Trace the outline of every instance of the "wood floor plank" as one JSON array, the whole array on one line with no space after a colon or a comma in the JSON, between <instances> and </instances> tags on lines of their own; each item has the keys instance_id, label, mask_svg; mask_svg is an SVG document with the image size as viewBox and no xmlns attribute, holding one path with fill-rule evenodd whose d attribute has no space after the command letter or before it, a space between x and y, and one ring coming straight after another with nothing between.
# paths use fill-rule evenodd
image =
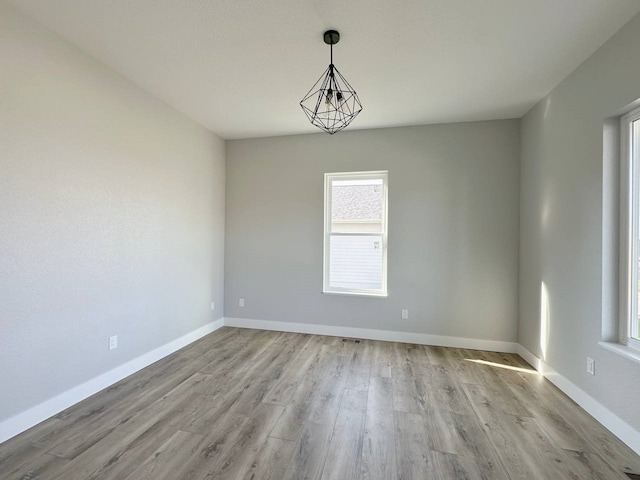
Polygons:
<instances>
[{"instance_id":1,"label":"wood floor plank","mask_svg":"<svg viewBox=\"0 0 640 480\"><path fill-rule=\"evenodd\" d=\"M226 346L228 350L222 358L218 358L215 362L208 362L201 370L202 373L216 375L224 371L237 370L236 374L243 373L243 369L252 364L251 360L259 357L262 352L269 347L277 336L275 332L268 331L263 336L256 333L252 336L244 339L236 345Z\"/></svg>"},{"instance_id":2,"label":"wood floor plank","mask_svg":"<svg viewBox=\"0 0 640 480\"><path fill-rule=\"evenodd\" d=\"M443 480L455 479L474 480L490 480L495 477L487 477L475 458L440 452L431 452L433 459L435 478Z\"/></svg>"},{"instance_id":3,"label":"wood floor plank","mask_svg":"<svg viewBox=\"0 0 640 480\"><path fill-rule=\"evenodd\" d=\"M360 343L356 345L347 380L346 388L356 390L368 391L369 381L371 371L372 353L370 342L362 340Z\"/></svg>"},{"instance_id":4,"label":"wood floor plank","mask_svg":"<svg viewBox=\"0 0 640 480\"><path fill-rule=\"evenodd\" d=\"M419 372L409 355L408 347L404 344L399 344L394 344L391 357L394 401L394 410L403 412L419 414L423 413L427 402L427 391L424 380L424 376Z\"/></svg>"},{"instance_id":5,"label":"wood floor plank","mask_svg":"<svg viewBox=\"0 0 640 480\"><path fill-rule=\"evenodd\" d=\"M64 467L70 460L47 454L41 454L32 456L29 460L13 470L5 469L0 469L1 477L4 480L48 480L52 473Z\"/></svg>"},{"instance_id":6,"label":"wood floor plank","mask_svg":"<svg viewBox=\"0 0 640 480\"><path fill-rule=\"evenodd\" d=\"M207 480L213 479L226 480L236 480L243 477L250 470L254 458L265 442L270 432L285 408L280 405L261 403L237 432L227 448L219 452L215 461L202 464L204 468L199 471L191 471L188 478Z\"/></svg>"},{"instance_id":7,"label":"wood floor plank","mask_svg":"<svg viewBox=\"0 0 640 480\"><path fill-rule=\"evenodd\" d=\"M430 365L423 370L422 377L425 380L428 397L428 404L443 409L447 409L460 414L466 414L473 415L473 409L468 397L464 391L461 384L453 372L447 366L441 365Z\"/></svg>"},{"instance_id":8,"label":"wood floor plank","mask_svg":"<svg viewBox=\"0 0 640 480\"><path fill-rule=\"evenodd\" d=\"M515 415L532 417L533 416L519 400L517 396L503 384L497 382L491 385L483 384L464 384L463 386L473 405L477 413L479 405L489 406L499 412L508 415Z\"/></svg>"},{"instance_id":9,"label":"wood floor plank","mask_svg":"<svg viewBox=\"0 0 640 480\"><path fill-rule=\"evenodd\" d=\"M349 338L344 338L339 342L337 343L336 348L336 354L341 356L345 356L351 358L353 358L354 355L358 346L358 344L354 341L357 339Z\"/></svg>"},{"instance_id":10,"label":"wood floor plank","mask_svg":"<svg viewBox=\"0 0 640 480\"><path fill-rule=\"evenodd\" d=\"M391 342L372 342L372 351L371 368L370 377L378 377L391 378Z\"/></svg>"},{"instance_id":11,"label":"wood floor plank","mask_svg":"<svg viewBox=\"0 0 640 480\"><path fill-rule=\"evenodd\" d=\"M506 384L497 376L495 376L492 381L483 383L483 386L485 390L502 412L510 415L532 417L533 415L521 398L508 388Z\"/></svg>"},{"instance_id":12,"label":"wood floor plank","mask_svg":"<svg viewBox=\"0 0 640 480\"><path fill-rule=\"evenodd\" d=\"M278 380L272 387L270 391L265 394L265 401L271 403L285 405L291 400L304 377L299 373L304 372L308 375L313 374L319 363L323 358L323 352L327 352L331 347L323 347L322 341L317 338L313 338L303 347L301 357L299 362L293 361L283 372Z\"/></svg>"},{"instance_id":13,"label":"wood floor plank","mask_svg":"<svg viewBox=\"0 0 640 480\"><path fill-rule=\"evenodd\" d=\"M213 396L194 393L193 407L181 415L181 421L178 421L178 428L188 432L205 435L213 429L223 414L231 409L238 401L241 395L241 391L230 391L225 395Z\"/></svg>"},{"instance_id":14,"label":"wood floor plank","mask_svg":"<svg viewBox=\"0 0 640 480\"><path fill-rule=\"evenodd\" d=\"M332 435L328 453L329 462L325 462L321 478L323 480L358 480L361 475L361 465L363 445L365 416L367 407L367 391L346 389L344 393Z\"/></svg>"},{"instance_id":15,"label":"wood floor plank","mask_svg":"<svg viewBox=\"0 0 640 480\"><path fill-rule=\"evenodd\" d=\"M50 431L59 429L61 421L55 418L51 418L11 439L11 440L0 444L0 471L11 471L18 468L27 462L32 458L45 453L45 448L34 444L37 440Z\"/></svg>"},{"instance_id":16,"label":"wood floor plank","mask_svg":"<svg viewBox=\"0 0 640 480\"><path fill-rule=\"evenodd\" d=\"M393 388L392 379L385 377L371 377L368 394L362 457L362 480L396 480L397 476L393 398Z\"/></svg>"},{"instance_id":17,"label":"wood floor plank","mask_svg":"<svg viewBox=\"0 0 640 480\"><path fill-rule=\"evenodd\" d=\"M256 375L262 375L268 369L270 375L279 378L282 368L296 351L300 350L308 339L308 336L293 334L282 334L278 337L271 336L266 342L261 342L261 348L252 350L245 348L226 355L224 361L217 362L216 366L208 366L202 369L210 373L209 377L213 379L201 393L212 396L227 395L230 390L243 391L252 383L256 383ZM263 384L263 389L267 387Z\"/></svg>"},{"instance_id":18,"label":"wood floor plank","mask_svg":"<svg viewBox=\"0 0 640 480\"><path fill-rule=\"evenodd\" d=\"M173 469L174 478L196 479L205 478L209 473L218 472L222 463L222 456L233 446L235 441L243 427L247 424L248 418L242 415L238 415L231 411L228 411L221 417L216 425L208 434L204 436L194 448L189 451L188 455L181 456L183 461Z\"/></svg>"},{"instance_id":19,"label":"wood floor plank","mask_svg":"<svg viewBox=\"0 0 640 480\"><path fill-rule=\"evenodd\" d=\"M286 404L286 408L283 414L274 428L271 436L293 441L297 440L303 429L306 422L313 411L313 407L319 397L327 372L331 367L331 363L337 362L336 358L329 355L330 351L325 349L322 345L320 350L314 358L314 362L310 367L306 369L304 376L300 381L292 399Z\"/></svg>"},{"instance_id":20,"label":"wood floor plank","mask_svg":"<svg viewBox=\"0 0 640 480\"><path fill-rule=\"evenodd\" d=\"M281 480L284 476L288 466L294 454L296 446L296 442L284 440L274 437L267 437L262 447L256 454L250 468L244 475L243 480Z\"/></svg>"},{"instance_id":21,"label":"wood floor plank","mask_svg":"<svg viewBox=\"0 0 640 480\"><path fill-rule=\"evenodd\" d=\"M425 346L421 345L408 345L407 351L408 357L411 361L412 365L418 370L419 370L427 366L431 365Z\"/></svg>"},{"instance_id":22,"label":"wood floor plank","mask_svg":"<svg viewBox=\"0 0 640 480\"><path fill-rule=\"evenodd\" d=\"M447 362L448 368L460 383L471 384L483 384L486 376L477 366L468 360L474 356L468 355L466 350L454 348L447 348L444 352Z\"/></svg>"},{"instance_id":23,"label":"wood floor plank","mask_svg":"<svg viewBox=\"0 0 640 480\"><path fill-rule=\"evenodd\" d=\"M429 441L429 446L432 451L461 457L473 459L473 471L477 473L480 478L490 480L508 480L508 475L495 449L477 417L470 415L459 414L449 410L433 406L428 409L424 419ZM462 465L467 464L467 460L460 460ZM441 460L452 459L449 457L442 457ZM451 465L455 465L454 461Z\"/></svg>"},{"instance_id":24,"label":"wood floor plank","mask_svg":"<svg viewBox=\"0 0 640 480\"><path fill-rule=\"evenodd\" d=\"M256 364L255 368L250 369L247 374L239 380L236 388L240 390L240 395L237 403L234 407L238 412L248 415L262 402L267 399L268 394L279 381L285 368L293 363L309 340L308 336L293 334L289 338L285 338L282 342L276 343L267 351L263 354L263 360Z\"/></svg>"},{"instance_id":25,"label":"wood floor plank","mask_svg":"<svg viewBox=\"0 0 640 480\"><path fill-rule=\"evenodd\" d=\"M311 480L320 480L322 472L327 455L333 429L333 425L323 424L319 424L311 422L307 422L301 435L296 444L295 452L282 479L283 480L298 480L302 479Z\"/></svg>"},{"instance_id":26,"label":"wood floor plank","mask_svg":"<svg viewBox=\"0 0 640 480\"><path fill-rule=\"evenodd\" d=\"M435 472L433 462L432 452L429 448L429 443L422 416L417 414L396 411L394 414L396 444L397 476L399 480L419 480L435 478Z\"/></svg>"},{"instance_id":27,"label":"wood floor plank","mask_svg":"<svg viewBox=\"0 0 640 480\"><path fill-rule=\"evenodd\" d=\"M425 346L425 351L431 365L447 365L448 363L446 351L447 349L446 347L436 346Z\"/></svg>"},{"instance_id":28,"label":"wood floor plank","mask_svg":"<svg viewBox=\"0 0 640 480\"><path fill-rule=\"evenodd\" d=\"M192 455L196 450L202 439L202 435L195 434L179 430L163 444L135 470L125 480L174 480L176 470L182 466L183 459Z\"/></svg>"},{"instance_id":29,"label":"wood floor plank","mask_svg":"<svg viewBox=\"0 0 640 480\"><path fill-rule=\"evenodd\" d=\"M337 356L331 364L315 398L311 406L311 413L309 417L310 421L316 423L325 423L330 425L334 424L341 404L347 381L347 376L342 374L345 370L340 366L348 363L348 358L343 356Z\"/></svg>"},{"instance_id":30,"label":"wood floor plank","mask_svg":"<svg viewBox=\"0 0 640 480\"><path fill-rule=\"evenodd\" d=\"M629 477L620 472L616 471L598 454L581 452L570 450L563 450L568 460L568 464L575 477L581 480L629 480Z\"/></svg>"}]
</instances>

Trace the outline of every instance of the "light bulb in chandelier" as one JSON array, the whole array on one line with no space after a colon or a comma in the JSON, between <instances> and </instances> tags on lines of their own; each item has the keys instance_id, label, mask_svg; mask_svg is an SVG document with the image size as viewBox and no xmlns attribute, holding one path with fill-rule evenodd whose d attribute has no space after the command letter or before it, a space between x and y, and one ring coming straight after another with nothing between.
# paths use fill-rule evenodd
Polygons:
<instances>
[{"instance_id":1,"label":"light bulb in chandelier","mask_svg":"<svg viewBox=\"0 0 640 480\"><path fill-rule=\"evenodd\" d=\"M331 88L329 88L326 93L325 100L325 104L330 105L332 102L333 96L333 92Z\"/></svg>"}]
</instances>

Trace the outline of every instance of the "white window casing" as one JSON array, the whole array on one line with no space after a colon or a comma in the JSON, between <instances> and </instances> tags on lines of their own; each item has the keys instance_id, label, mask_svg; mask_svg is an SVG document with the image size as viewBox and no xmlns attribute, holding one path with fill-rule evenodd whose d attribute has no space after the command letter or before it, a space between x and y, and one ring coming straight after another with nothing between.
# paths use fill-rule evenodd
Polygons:
<instances>
[{"instance_id":1,"label":"white window casing","mask_svg":"<svg viewBox=\"0 0 640 480\"><path fill-rule=\"evenodd\" d=\"M620 313L619 329L620 342L626 346L640 351L640 336L638 314L638 302L640 255L640 107L621 118L621 155L620 172L621 176L620 189Z\"/></svg>"},{"instance_id":2,"label":"white window casing","mask_svg":"<svg viewBox=\"0 0 640 480\"><path fill-rule=\"evenodd\" d=\"M380 297L387 297L387 261L388 171L371 171L368 172L325 173L323 293Z\"/></svg>"}]
</instances>

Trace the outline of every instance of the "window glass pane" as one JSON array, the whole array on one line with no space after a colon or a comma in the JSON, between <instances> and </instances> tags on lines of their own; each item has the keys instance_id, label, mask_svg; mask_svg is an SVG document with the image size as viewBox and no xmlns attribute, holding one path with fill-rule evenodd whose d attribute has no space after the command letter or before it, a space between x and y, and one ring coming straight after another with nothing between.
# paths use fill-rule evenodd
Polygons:
<instances>
[{"instance_id":1,"label":"window glass pane","mask_svg":"<svg viewBox=\"0 0 640 480\"><path fill-rule=\"evenodd\" d=\"M382 286L382 275L383 259L382 236L375 235L367 236L338 235L330 238L329 287L334 288L380 290Z\"/></svg>"},{"instance_id":2,"label":"window glass pane","mask_svg":"<svg viewBox=\"0 0 640 480\"><path fill-rule=\"evenodd\" d=\"M382 179L364 179L362 180L333 180L331 191L331 231L337 233L382 233L383 184Z\"/></svg>"}]
</instances>

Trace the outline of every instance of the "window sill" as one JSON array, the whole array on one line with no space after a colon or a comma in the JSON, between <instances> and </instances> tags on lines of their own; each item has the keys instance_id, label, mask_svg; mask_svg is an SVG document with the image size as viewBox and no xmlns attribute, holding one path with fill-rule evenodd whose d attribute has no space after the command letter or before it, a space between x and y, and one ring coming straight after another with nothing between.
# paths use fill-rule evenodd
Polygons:
<instances>
[{"instance_id":1,"label":"window sill","mask_svg":"<svg viewBox=\"0 0 640 480\"><path fill-rule=\"evenodd\" d=\"M389 294L385 293L372 293L350 292L328 291L322 291L323 295L327 295L350 296L362 297L381 298L387 298Z\"/></svg>"},{"instance_id":2,"label":"window sill","mask_svg":"<svg viewBox=\"0 0 640 480\"><path fill-rule=\"evenodd\" d=\"M599 345L604 348L628 359L636 363L640 364L640 351L635 349L619 343L607 342L599 342Z\"/></svg>"}]
</instances>

